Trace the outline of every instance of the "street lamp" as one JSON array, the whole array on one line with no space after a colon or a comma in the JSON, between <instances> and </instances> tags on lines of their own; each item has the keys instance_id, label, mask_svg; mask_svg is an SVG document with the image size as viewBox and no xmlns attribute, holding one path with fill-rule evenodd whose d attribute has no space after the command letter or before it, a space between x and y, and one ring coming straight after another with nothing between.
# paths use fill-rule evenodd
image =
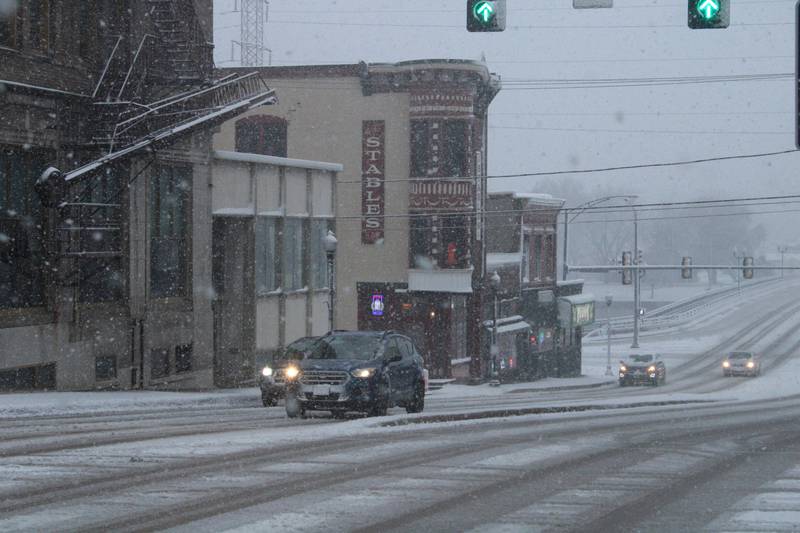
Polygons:
<instances>
[{"instance_id":1,"label":"street lamp","mask_svg":"<svg viewBox=\"0 0 800 533\"><path fill-rule=\"evenodd\" d=\"M329 230L327 234L323 239L323 245L326 253L328 274L329 290L329 322L330 330L334 331L334 315L335 293L335 256L338 242L333 231Z\"/></svg>"},{"instance_id":2,"label":"street lamp","mask_svg":"<svg viewBox=\"0 0 800 533\"><path fill-rule=\"evenodd\" d=\"M564 230L563 253L563 261L562 268L563 272L562 279L566 281L568 272L568 224L588 209L592 208L599 204L612 200L621 199L628 201L639 197L635 195L612 195L588 201L574 208L564 209ZM569 212L575 213L570 219Z\"/></svg>"},{"instance_id":3,"label":"street lamp","mask_svg":"<svg viewBox=\"0 0 800 533\"><path fill-rule=\"evenodd\" d=\"M613 374L611 368L611 323L610 308L613 302L613 298L612 295L605 295L605 301L607 308L607 361L606 376L612 376Z\"/></svg>"},{"instance_id":4,"label":"street lamp","mask_svg":"<svg viewBox=\"0 0 800 533\"><path fill-rule=\"evenodd\" d=\"M492 291L493 300L492 315L492 325L493 323L490 352L491 360L491 376L495 377L497 373L496 365L496 361L498 353L498 349L496 344L497 340L497 292L501 284L501 278L495 270L490 278L490 283Z\"/></svg>"},{"instance_id":5,"label":"street lamp","mask_svg":"<svg viewBox=\"0 0 800 533\"><path fill-rule=\"evenodd\" d=\"M631 206L634 216L634 246L633 261L637 268L634 277L634 323L633 340L631 348L639 348L639 336L640 304L640 291L641 271L639 270L640 264L640 257L638 245L638 213L635 207ZM624 199L630 205L632 200L638 199L638 196L630 196Z\"/></svg>"}]
</instances>

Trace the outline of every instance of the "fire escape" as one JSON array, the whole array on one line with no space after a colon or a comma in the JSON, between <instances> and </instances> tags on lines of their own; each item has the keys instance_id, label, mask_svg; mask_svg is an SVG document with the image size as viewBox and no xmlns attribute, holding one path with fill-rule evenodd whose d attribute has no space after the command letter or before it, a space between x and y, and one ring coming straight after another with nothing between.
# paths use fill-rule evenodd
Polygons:
<instances>
[{"instance_id":1,"label":"fire escape","mask_svg":"<svg viewBox=\"0 0 800 533\"><path fill-rule=\"evenodd\" d=\"M36 189L44 205L56 210L57 218L47 252L59 263L61 275L60 285L74 287L76 303L82 286L91 285L93 277L109 271L109 267L120 262L123 255L123 192L135 177L120 171L130 158L169 146L194 132L210 128L255 107L277 103L275 95L257 72L237 73L213 80L213 45L207 41L191 0L145 0L151 31L135 40L117 35L104 36L107 56L90 104L81 111L89 116L74 118L75 127L82 127L86 148L97 152L99 157L65 172L49 167L37 181Z\"/></svg>"}]
</instances>

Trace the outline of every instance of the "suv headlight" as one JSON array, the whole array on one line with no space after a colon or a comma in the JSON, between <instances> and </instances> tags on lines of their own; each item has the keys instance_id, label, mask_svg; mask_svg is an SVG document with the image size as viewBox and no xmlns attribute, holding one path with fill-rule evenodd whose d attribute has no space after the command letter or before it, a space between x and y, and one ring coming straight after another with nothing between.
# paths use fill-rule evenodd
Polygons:
<instances>
[{"instance_id":1,"label":"suv headlight","mask_svg":"<svg viewBox=\"0 0 800 533\"><path fill-rule=\"evenodd\" d=\"M267 377L269 377L273 375L273 369L269 366L265 366L262 370L261 372L262 376Z\"/></svg>"},{"instance_id":2,"label":"suv headlight","mask_svg":"<svg viewBox=\"0 0 800 533\"><path fill-rule=\"evenodd\" d=\"M375 373L376 369L374 368L360 368L362 369L357 369L351 372L351 376L358 378L368 378L372 377Z\"/></svg>"},{"instance_id":3,"label":"suv headlight","mask_svg":"<svg viewBox=\"0 0 800 533\"><path fill-rule=\"evenodd\" d=\"M622 372L626 372L627 371L627 367L625 365L621 365L619 369L621 373Z\"/></svg>"},{"instance_id":4,"label":"suv headlight","mask_svg":"<svg viewBox=\"0 0 800 533\"><path fill-rule=\"evenodd\" d=\"M300 373L300 369L298 367L294 366L288 366L285 371L284 374L285 375L287 380L294 380L298 377Z\"/></svg>"},{"instance_id":5,"label":"suv headlight","mask_svg":"<svg viewBox=\"0 0 800 533\"><path fill-rule=\"evenodd\" d=\"M651 373L656 371L656 367L653 365L652 365L648 368L648 372L652 372Z\"/></svg>"},{"instance_id":6,"label":"suv headlight","mask_svg":"<svg viewBox=\"0 0 800 533\"><path fill-rule=\"evenodd\" d=\"M748 361L747 363L747 367L750 368L754 368L755 364L753 361Z\"/></svg>"},{"instance_id":7,"label":"suv headlight","mask_svg":"<svg viewBox=\"0 0 800 533\"><path fill-rule=\"evenodd\" d=\"M722 366L725 368L729 368L730 366L730 362L726 360L727 361L723 361Z\"/></svg>"}]
</instances>

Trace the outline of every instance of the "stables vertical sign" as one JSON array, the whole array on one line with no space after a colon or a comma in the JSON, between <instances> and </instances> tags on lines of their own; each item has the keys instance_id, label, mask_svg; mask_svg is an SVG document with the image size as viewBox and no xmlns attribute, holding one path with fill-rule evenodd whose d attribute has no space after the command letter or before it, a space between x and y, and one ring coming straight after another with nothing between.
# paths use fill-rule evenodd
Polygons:
<instances>
[{"instance_id":1,"label":"stables vertical sign","mask_svg":"<svg viewBox=\"0 0 800 533\"><path fill-rule=\"evenodd\" d=\"M362 244L373 244L384 238L385 182L385 121L364 121L362 125Z\"/></svg>"}]
</instances>

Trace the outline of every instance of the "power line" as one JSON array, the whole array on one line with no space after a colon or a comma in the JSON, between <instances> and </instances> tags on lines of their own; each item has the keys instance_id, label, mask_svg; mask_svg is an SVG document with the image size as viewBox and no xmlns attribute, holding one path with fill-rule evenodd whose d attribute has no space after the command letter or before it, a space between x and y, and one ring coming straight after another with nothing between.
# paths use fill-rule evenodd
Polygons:
<instances>
[{"instance_id":1,"label":"power line","mask_svg":"<svg viewBox=\"0 0 800 533\"><path fill-rule=\"evenodd\" d=\"M792 213L800 213L800 209L784 209L778 210L748 211L729 213L713 213L690 215L675 215L655 217L648 217L608 219L580 219L576 221L570 222L570 226L577 224L620 223L631 223L637 220L638 222L649 221L684 220L703 218L716 218L720 217L760 215ZM444 229L471 229L473 225L460 224L462 225L447 225L437 226L437 228ZM499 224L499 225L488 223L489 226L496 229L511 228L518 228L519 224ZM385 227L384 231L412 232L421 231L425 231L423 229L389 228ZM353 217L359 219L366 217ZM344 220L350 220L347 216Z\"/></svg>"},{"instance_id":2,"label":"power line","mask_svg":"<svg viewBox=\"0 0 800 533\"><path fill-rule=\"evenodd\" d=\"M503 210L471 210L416 213L373 215L340 215L335 218L345 220L349 219L378 218L386 219L407 218L444 217L473 217L478 215L495 216L529 214L540 212L551 212L555 211L568 213L576 211L583 212L592 211L596 213L613 213L635 209L639 211L655 211L681 209L723 208L800 203L800 194L792 195L735 198L712 200L698 200L694 201L629 204L614 206L566 207L552 207L546 206L530 208ZM743 202L753 202L748 204Z\"/></svg>"},{"instance_id":3,"label":"power line","mask_svg":"<svg viewBox=\"0 0 800 533\"><path fill-rule=\"evenodd\" d=\"M620 116L624 117L635 116L686 116L690 117L699 116L723 116L727 117L731 116L752 115L756 116L767 115L785 115L793 113L793 110L777 111L730 111L710 112L706 111L688 112L645 112L627 111L622 109L617 111L595 112L498 112L492 111L489 116L514 116L555 117L574 116L589 117L593 116L602 117L613 117Z\"/></svg>"},{"instance_id":4,"label":"power line","mask_svg":"<svg viewBox=\"0 0 800 533\"><path fill-rule=\"evenodd\" d=\"M750 159L783 155L798 152L797 148L780 151L717 157L668 162L635 164L585 169L578 169L521 173L494 175L480 177L452 178L388 178L382 181L386 183L399 182L416 182L435 181L451 179L464 179L469 180L484 179L498 179L528 177L538 177L573 174L583 174L649 168L655 168L679 166L712 162ZM341 180L336 184L361 184L363 180Z\"/></svg>"},{"instance_id":5,"label":"power line","mask_svg":"<svg viewBox=\"0 0 800 533\"><path fill-rule=\"evenodd\" d=\"M682 130L652 130L638 129L640 130L628 129L576 128L525 127L509 126L498 126L490 125L489 129L513 130L536 131L569 132L602 133L609 133L630 134L634 133L655 134L666 134L685 135L689 134L710 135L785 135L794 133L790 130L784 131L734 131L722 130L704 131Z\"/></svg>"}]
</instances>

